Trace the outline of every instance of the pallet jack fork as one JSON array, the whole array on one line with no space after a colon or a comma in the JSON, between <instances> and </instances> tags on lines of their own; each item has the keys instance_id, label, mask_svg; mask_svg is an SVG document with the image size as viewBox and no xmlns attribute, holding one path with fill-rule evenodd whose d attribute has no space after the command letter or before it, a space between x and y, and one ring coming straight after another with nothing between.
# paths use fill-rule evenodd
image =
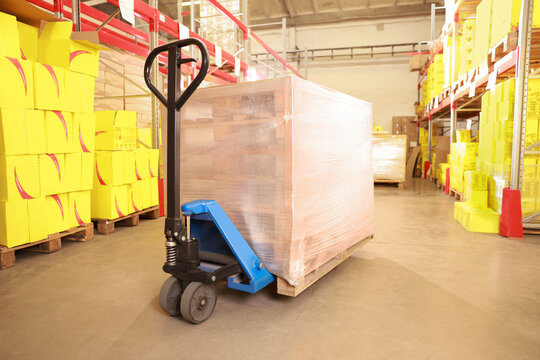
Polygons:
<instances>
[{"instance_id":1,"label":"pallet jack fork","mask_svg":"<svg viewBox=\"0 0 540 360\"><path fill-rule=\"evenodd\" d=\"M214 283L223 279L228 278L228 287L250 293L255 293L274 281L274 277L265 267L224 211L215 200L198 200L180 205L180 109L204 79L208 70L208 53L204 44L196 38L188 38L160 46L151 51L146 60L144 68L144 79L151 92L167 107L167 202L165 228L166 261L162 270L171 275L162 286L159 298L161 308L172 316L182 316L185 320L197 324L209 318L214 310L217 298ZM179 88L180 65L197 61L192 58L182 58L181 49L188 46L197 46L201 55L201 64L199 73L182 94ZM167 51L168 67L168 85L166 97L151 83L150 73L155 57Z\"/></svg>"}]
</instances>

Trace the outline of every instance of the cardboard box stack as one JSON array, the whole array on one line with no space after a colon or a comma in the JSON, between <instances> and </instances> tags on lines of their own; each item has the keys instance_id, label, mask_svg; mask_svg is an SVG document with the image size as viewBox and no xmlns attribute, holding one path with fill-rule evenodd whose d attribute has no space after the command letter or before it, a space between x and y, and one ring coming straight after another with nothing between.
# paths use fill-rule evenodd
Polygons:
<instances>
[{"instance_id":1,"label":"cardboard box stack","mask_svg":"<svg viewBox=\"0 0 540 360\"><path fill-rule=\"evenodd\" d=\"M473 67L473 53L474 47L475 25L475 19L466 19L463 24L463 33L460 39L459 70L459 74L465 74L469 72Z\"/></svg>"},{"instance_id":2,"label":"cardboard box stack","mask_svg":"<svg viewBox=\"0 0 540 360\"><path fill-rule=\"evenodd\" d=\"M456 201L454 204L454 218L460 222L468 231L474 232L495 233L499 233L499 221L500 215L495 211L488 208L488 174L478 171L466 171L464 175L465 202Z\"/></svg>"},{"instance_id":3,"label":"cardboard box stack","mask_svg":"<svg viewBox=\"0 0 540 360\"><path fill-rule=\"evenodd\" d=\"M90 190L92 186L91 170L94 146L94 117L93 112L94 84L99 58L99 41L90 34L78 34L79 38L73 36L71 22L57 22L43 23L40 29L18 22L12 15L0 13L0 73L4 79L0 91L0 245L12 247L44 239L49 235L90 222Z\"/></svg>"},{"instance_id":4,"label":"cardboard box stack","mask_svg":"<svg viewBox=\"0 0 540 360\"><path fill-rule=\"evenodd\" d=\"M159 204L157 174L158 176L159 149L137 148L137 113L132 111L96 111L96 147L94 173L94 186L92 192L92 218L115 219Z\"/></svg>"},{"instance_id":5,"label":"cardboard box stack","mask_svg":"<svg viewBox=\"0 0 540 360\"><path fill-rule=\"evenodd\" d=\"M489 175L488 182L488 203L490 208L500 213L502 202L502 192L504 187L508 187L510 179L512 156L514 117L515 79L511 78L497 85L494 91L486 92L482 98L482 111L480 115L479 135L480 139L479 144L478 169L485 172ZM536 154L526 154L524 160L522 192L522 210L524 218L540 211L540 173L538 169L538 159ZM529 79L525 143L526 147L534 144L540 141L539 131L540 105L540 79Z\"/></svg>"}]
</instances>

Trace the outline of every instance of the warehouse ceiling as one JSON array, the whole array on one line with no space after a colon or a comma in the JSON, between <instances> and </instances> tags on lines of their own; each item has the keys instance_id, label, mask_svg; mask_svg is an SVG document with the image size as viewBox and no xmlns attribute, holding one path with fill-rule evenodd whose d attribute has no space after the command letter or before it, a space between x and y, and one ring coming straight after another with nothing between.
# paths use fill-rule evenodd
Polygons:
<instances>
[{"instance_id":1,"label":"warehouse ceiling","mask_svg":"<svg viewBox=\"0 0 540 360\"><path fill-rule=\"evenodd\" d=\"M435 3L439 6L443 5L444 1L426 0L248 0L249 16L249 25L256 25L280 22L282 18L287 18L287 25L294 26L311 25L315 24L356 20L363 20L409 16L426 15L430 13L431 3ZM158 0L159 9L173 19L177 19L177 0ZM105 0L81 0L107 13L112 13L116 7ZM184 17L184 23L189 24L189 8L190 1L182 0ZM196 9L198 13L198 5L202 0L194 0ZM280 26L276 24L272 26Z\"/></svg>"},{"instance_id":2,"label":"warehouse ceiling","mask_svg":"<svg viewBox=\"0 0 540 360\"><path fill-rule=\"evenodd\" d=\"M425 15L430 13L431 2L441 6L444 1L422 0L249 0L249 16L251 25L269 23L280 21L283 17L287 18L287 23L294 26L309 25L322 23L395 17Z\"/></svg>"}]
</instances>

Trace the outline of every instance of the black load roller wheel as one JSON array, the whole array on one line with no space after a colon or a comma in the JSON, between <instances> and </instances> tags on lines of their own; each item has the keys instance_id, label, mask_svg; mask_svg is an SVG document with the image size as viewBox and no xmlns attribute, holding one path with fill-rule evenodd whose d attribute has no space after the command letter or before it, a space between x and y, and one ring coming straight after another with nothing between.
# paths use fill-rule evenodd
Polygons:
<instances>
[{"instance_id":1,"label":"black load roller wheel","mask_svg":"<svg viewBox=\"0 0 540 360\"><path fill-rule=\"evenodd\" d=\"M185 320L195 324L201 323L209 318L213 313L217 300L215 286L197 282L191 282L185 289L181 297L180 306L180 310L182 315Z\"/></svg>"},{"instance_id":2,"label":"black load roller wheel","mask_svg":"<svg viewBox=\"0 0 540 360\"><path fill-rule=\"evenodd\" d=\"M161 308L171 316L180 316L180 306L181 287L179 281L175 277L171 276L164 282L162 286L160 291L159 302Z\"/></svg>"}]
</instances>

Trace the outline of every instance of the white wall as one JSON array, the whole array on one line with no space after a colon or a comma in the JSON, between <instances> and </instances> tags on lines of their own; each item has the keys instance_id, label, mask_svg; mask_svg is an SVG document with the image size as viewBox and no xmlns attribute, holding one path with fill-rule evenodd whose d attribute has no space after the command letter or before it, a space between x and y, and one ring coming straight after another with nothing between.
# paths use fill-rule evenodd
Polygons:
<instances>
[{"instance_id":1,"label":"white wall","mask_svg":"<svg viewBox=\"0 0 540 360\"><path fill-rule=\"evenodd\" d=\"M315 63L309 62L307 79L373 103L373 113L374 123L381 126L386 130L391 131L391 117L401 115L414 115L414 103L417 98L417 72L409 72L408 57L386 57L372 60ZM288 28L288 49L310 49L400 43L416 42L430 39L430 16L422 17L341 23L293 28ZM258 35L277 51L282 51L282 36L281 29L259 31L255 30ZM257 43L251 42L251 53L264 52ZM440 29L444 20L441 15L437 20L436 29ZM303 63L296 67L303 73ZM264 68L258 67L262 72Z\"/></svg>"}]
</instances>

